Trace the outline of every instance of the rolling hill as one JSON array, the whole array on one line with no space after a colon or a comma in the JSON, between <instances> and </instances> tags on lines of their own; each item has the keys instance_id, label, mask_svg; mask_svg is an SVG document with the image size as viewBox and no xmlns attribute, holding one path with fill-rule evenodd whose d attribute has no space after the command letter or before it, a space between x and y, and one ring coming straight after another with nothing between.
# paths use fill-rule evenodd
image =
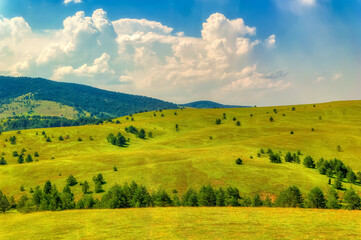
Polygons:
<instances>
[{"instance_id":1,"label":"rolling hill","mask_svg":"<svg viewBox=\"0 0 361 240\"><path fill-rule=\"evenodd\" d=\"M80 182L88 181L93 192L94 186L92 178L101 172L106 182L103 187L106 192L115 184L122 184L133 181L144 185L152 193L161 187L170 193L174 190L183 195L190 187L198 190L200 186L210 184L215 187L236 186L242 196L258 194L262 197L269 196L273 199L284 189L291 185L297 185L305 198L310 189L316 186L327 192L330 187L327 176L320 174L318 169L307 168L302 164L283 162L279 164L271 163L267 156L259 155L261 149L270 149L284 157L287 151L294 153L300 151L301 162L308 155L312 156L316 161L322 157L326 159L338 158L356 172L361 170L361 101L347 101L308 105L227 109L180 109L146 112L118 118L100 125L93 125L3 132L0 136L0 152L9 165L0 166L0 188L6 195L12 195L17 199L38 185L43 186L48 179L60 189L64 187L68 176L72 175ZM65 211L60 213L46 212L23 215L13 212L6 215L1 222L0 233L7 239L16 239L21 231L31 232L35 236L50 236L55 239L65 233L67 238L73 238L72 232L63 232L80 221L84 224L71 231L78 236L92 239L91 235L106 236L107 232L99 231L99 226L119 234L117 230L140 226L142 231L129 231L125 236L132 238L187 238L186 232L204 239L213 236L211 230L203 227L212 223L212 228L224 233L220 238L252 237L258 239L293 237L303 239L320 234L319 229L326 224L330 229L323 228L322 238L329 239L353 238L359 216L358 211L353 212L331 210L216 208L155 208L151 209ZM128 147L117 147L107 142L107 135L119 133L130 139ZM34 162L18 164L13 152L23 150L27 154L39 153ZM141 139L124 130L131 126L144 129L146 133L152 132L152 136ZM99 220L115 214L121 224L110 227L108 222ZM345 180L341 184L348 189L353 188L357 193L361 192L360 184L352 184ZM162 227L150 232L141 227L151 223L155 221ZM77 200L83 196L79 183L71 188ZM100 199L104 193L91 193L95 199ZM176 220L178 224L167 225L168 219ZM242 166L235 163L237 158L244 160ZM11 144L9 138L16 136L16 144ZM201 224L192 224L185 228L187 221ZM222 221L210 220L217 215ZM216 119L221 119L221 124L216 125ZM344 191L338 191L342 199ZM263 227L269 230L262 233ZM26 190L21 192L20 185ZM9 232L4 229L16 229ZM49 142L43 134L49 137ZM64 136L63 141L58 138ZM54 219L68 219L59 221Z\"/></svg>"},{"instance_id":2,"label":"rolling hill","mask_svg":"<svg viewBox=\"0 0 361 240\"><path fill-rule=\"evenodd\" d=\"M4 111L5 105L11 104L16 99L22 96L31 95L36 102L42 106L48 107L46 103L58 104L74 109L75 114L86 115L88 112L91 116L102 117L117 117L144 111L150 111L162 109L174 109L179 107L175 104L152 98L102 90L88 86L71 83L56 82L40 78L35 78L19 77L19 78L0 76L0 109ZM17 111L10 111L10 114L28 114L27 108L23 112Z\"/></svg>"},{"instance_id":3,"label":"rolling hill","mask_svg":"<svg viewBox=\"0 0 361 240\"><path fill-rule=\"evenodd\" d=\"M249 107L251 106L246 106L230 105L226 105L218 103L211 101L197 101L189 103L185 104L182 104L182 106L192 108L202 109L213 108L244 108Z\"/></svg>"}]
</instances>

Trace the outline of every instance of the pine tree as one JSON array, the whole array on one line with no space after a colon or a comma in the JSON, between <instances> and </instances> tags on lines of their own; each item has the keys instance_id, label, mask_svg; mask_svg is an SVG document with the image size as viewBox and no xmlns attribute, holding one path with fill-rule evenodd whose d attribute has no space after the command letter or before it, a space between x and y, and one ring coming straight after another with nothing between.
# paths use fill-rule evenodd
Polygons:
<instances>
[{"instance_id":1,"label":"pine tree","mask_svg":"<svg viewBox=\"0 0 361 240\"><path fill-rule=\"evenodd\" d=\"M10 204L7 197L0 191L0 212L4 213L10 208Z\"/></svg>"},{"instance_id":2,"label":"pine tree","mask_svg":"<svg viewBox=\"0 0 361 240\"><path fill-rule=\"evenodd\" d=\"M85 194L87 194L89 190L89 185L87 181L84 181L82 185L82 192Z\"/></svg>"}]
</instances>

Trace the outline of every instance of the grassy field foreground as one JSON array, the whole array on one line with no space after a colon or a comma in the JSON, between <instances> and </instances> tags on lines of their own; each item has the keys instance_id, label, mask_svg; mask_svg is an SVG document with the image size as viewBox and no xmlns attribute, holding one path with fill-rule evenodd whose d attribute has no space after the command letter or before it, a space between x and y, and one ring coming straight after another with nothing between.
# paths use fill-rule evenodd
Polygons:
<instances>
[{"instance_id":1,"label":"grassy field foreground","mask_svg":"<svg viewBox=\"0 0 361 240\"><path fill-rule=\"evenodd\" d=\"M356 239L361 237L361 211L330 210L294 209L274 208L147 208L143 209L95 210L81 210L57 212L42 212L24 215L16 213L2 215L0 219L0 239Z\"/></svg>"}]
</instances>

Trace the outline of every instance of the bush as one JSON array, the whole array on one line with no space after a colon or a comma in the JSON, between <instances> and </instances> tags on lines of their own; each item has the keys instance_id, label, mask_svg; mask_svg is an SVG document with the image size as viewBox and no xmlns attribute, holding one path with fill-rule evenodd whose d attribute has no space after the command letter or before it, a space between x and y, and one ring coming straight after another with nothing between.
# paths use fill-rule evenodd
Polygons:
<instances>
[{"instance_id":1,"label":"bush","mask_svg":"<svg viewBox=\"0 0 361 240\"><path fill-rule=\"evenodd\" d=\"M273 154L273 153L269 155L269 160L270 158L271 163L282 163L281 158L279 154Z\"/></svg>"},{"instance_id":2,"label":"bush","mask_svg":"<svg viewBox=\"0 0 361 240\"><path fill-rule=\"evenodd\" d=\"M241 165L243 163L242 159L238 158L236 161L237 166L238 165Z\"/></svg>"}]
</instances>

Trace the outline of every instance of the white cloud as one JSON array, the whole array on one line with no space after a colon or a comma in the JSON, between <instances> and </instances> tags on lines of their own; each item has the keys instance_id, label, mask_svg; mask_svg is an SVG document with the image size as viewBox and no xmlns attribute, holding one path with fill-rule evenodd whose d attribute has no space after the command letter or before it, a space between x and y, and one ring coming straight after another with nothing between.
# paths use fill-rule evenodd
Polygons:
<instances>
[{"instance_id":1,"label":"white cloud","mask_svg":"<svg viewBox=\"0 0 361 240\"><path fill-rule=\"evenodd\" d=\"M325 81L331 81L329 80L335 81L341 79L343 75L343 73L336 73L324 72L323 74L319 75L316 79L315 83L319 83Z\"/></svg>"},{"instance_id":2,"label":"white cloud","mask_svg":"<svg viewBox=\"0 0 361 240\"><path fill-rule=\"evenodd\" d=\"M230 20L220 13L212 14L203 25L200 38L185 36L183 32L174 33L173 28L166 26L161 23L144 19L121 19L111 22L103 9L97 9L90 18L83 12L79 12L63 20L63 28L59 30L51 30L40 33L34 33L24 19L18 18L0 20L0 35L9 36L9 41L0 37L0 72L7 72L13 75L41 76L61 81L74 81L114 90L152 96L174 101L182 102L190 98L227 98L231 95L238 99L242 98L237 92L249 90L259 91L274 90L281 90L287 88L290 84L285 81L287 75L282 72L272 73L261 73L251 60L252 50L256 47L261 49L272 48L275 44L275 34L262 42L256 38L256 28L247 26L242 18ZM11 45L12 39L18 39L19 43Z\"/></svg>"},{"instance_id":3,"label":"white cloud","mask_svg":"<svg viewBox=\"0 0 361 240\"><path fill-rule=\"evenodd\" d=\"M75 3L82 3L82 0L64 0L63 4L64 3L66 5L72 2Z\"/></svg>"},{"instance_id":4,"label":"white cloud","mask_svg":"<svg viewBox=\"0 0 361 240\"><path fill-rule=\"evenodd\" d=\"M285 11L289 11L295 14L300 15L301 15L308 10L309 10L317 6L317 2L321 0L273 0L276 4L277 7L281 10Z\"/></svg>"},{"instance_id":5,"label":"white cloud","mask_svg":"<svg viewBox=\"0 0 361 240\"><path fill-rule=\"evenodd\" d=\"M265 41L265 45L269 48L273 48L275 47L276 39L275 40L276 36L274 35L272 35L268 37Z\"/></svg>"}]
</instances>

